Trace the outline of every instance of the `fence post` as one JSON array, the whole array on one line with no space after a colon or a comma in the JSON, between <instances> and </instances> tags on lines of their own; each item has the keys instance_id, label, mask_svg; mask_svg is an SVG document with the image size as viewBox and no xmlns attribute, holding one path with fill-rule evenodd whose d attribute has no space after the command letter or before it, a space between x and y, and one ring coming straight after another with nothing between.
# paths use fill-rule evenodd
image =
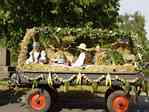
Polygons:
<instances>
[{"instance_id":1,"label":"fence post","mask_svg":"<svg viewBox=\"0 0 149 112\"><path fill-rule=\"evenodd\" d=\"M13 71L14 71L13 67L10 67L10 53L8 49L6 48L0 48L0 79L7 79L9 76L12 70Z\"/></svg>"}]
</instances>

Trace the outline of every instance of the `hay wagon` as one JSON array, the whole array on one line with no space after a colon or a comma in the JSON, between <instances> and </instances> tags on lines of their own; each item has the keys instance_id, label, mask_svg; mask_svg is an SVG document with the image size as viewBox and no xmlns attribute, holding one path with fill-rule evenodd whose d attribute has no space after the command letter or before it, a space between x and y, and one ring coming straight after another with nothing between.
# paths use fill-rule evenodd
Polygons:
<instances>
[{"instance_id":1,"label":"hay wagon","mask_svg":"<svg viewBox=\"0 0 149 112\"><path fill-rule=\"evenodd\" d=\"M62 84L64 87L65 91L69 91L69 86L82 85L87 85L92 86L93 93L98 87L99 86L104 86L108 87L108 88L105 93L105 103L108 111L111 112L127 112L127 111L129 107L129 99L133 90L136 96L138 96L144 88L144 76L142 72L138 72L133 65L128 64L126 65L94 65L78 67L65 66L61 65L38 64L25 64L27 49L27 45L29 41L31 36L27 36L29 32L27 32L27 33L23 40L21 44L21 48L18 61L18 65L15 73L11 75L10 76L10 84L13 86L24 87L28 87L33 89L28 93L26 103L27 101L28 108L30 111L35 112L48 111L52 112L52 108L54 103L56 93L57 93L56 89L60 87Z\"/></svg>"}]
</instances>

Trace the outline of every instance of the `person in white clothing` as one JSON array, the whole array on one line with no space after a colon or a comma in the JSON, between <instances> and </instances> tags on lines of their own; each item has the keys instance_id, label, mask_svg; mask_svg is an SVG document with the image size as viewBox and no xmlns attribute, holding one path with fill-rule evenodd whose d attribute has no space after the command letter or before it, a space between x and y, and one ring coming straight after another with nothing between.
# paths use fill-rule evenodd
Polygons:
<instances>
[{"instance_id":1,"label":"person in white clothing","mask_svg":"<svg viewBox=\"0 0 149 112\"><path fill-rule=\"evenodd\" d=\"M26 60L26 64L39 63L40 51L40 46L38 42L34 42L33 45L33 50L28 54L30 55L28 59Z\"/></svg>"},{"instance_id":2,"label":"person in white clothing","mask_svg":"<svg viewBox=\"0 0 149 112\"><path fill-rule=\"evenodd\" d=\"M39 60L40 65L41 64L46 64L47 62L47 54L45 50L43 49L41 52Z\"/></svg>"},{"instance_id":3,"label":"person in white clothing","mask_svg":"<svg viewBox=\"0 0 149 112\"><path fill-rule=\"evenodd\" d=\"M71 65L74 67L78 67L83 66L85 61L87 48L86 49L86 44L82 43L77 47L79 48L81 53L80 54L78 58L74 64Z\"/></svg>"}]
</instances>

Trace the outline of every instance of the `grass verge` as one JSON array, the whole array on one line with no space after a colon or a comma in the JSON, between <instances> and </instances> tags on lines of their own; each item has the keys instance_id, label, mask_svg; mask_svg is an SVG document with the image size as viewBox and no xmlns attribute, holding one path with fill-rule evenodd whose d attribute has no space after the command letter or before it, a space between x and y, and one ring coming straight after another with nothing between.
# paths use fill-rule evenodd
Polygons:
<instances>
[{"instance_id":1,"label":"grass verge","mask_svg":"<svg viewBox=\"0 0 149 112\"><path fill-rule=\"evenodd\" d=\"M149 77L149 69L144 69L143 71L146 77Z\"/></svg>"},{"instance_id":2,"label":"grass verge","mask_svg":"<svg viewBox=\"0 0 149 112\"><path fill-rule=\"evenodd\" d=\"M8 85L8 81L6 80L0 80L0 85Z\"/></svg>"}]
</instances>

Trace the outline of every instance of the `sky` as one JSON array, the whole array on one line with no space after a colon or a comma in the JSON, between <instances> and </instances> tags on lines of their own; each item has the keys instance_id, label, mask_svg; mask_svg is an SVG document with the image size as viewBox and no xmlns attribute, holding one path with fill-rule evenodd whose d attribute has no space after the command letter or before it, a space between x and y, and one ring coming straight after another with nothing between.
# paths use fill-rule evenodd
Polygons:
<instances>
[{"instance_id":1,"label":"sky","mask_svg":"<svg viewBox=\"0 0 149 112\"><path fill-rule=\"evenodd\" d=\"M145 29L147 33L147 37L149 41L149 0L120 0L120 12L119 13L123 15L127 13L128 14L132 14L137 11L138 11L143 15L145 16L145 21L146 21L145 25Z\"/></svg>"}]
</instances>

